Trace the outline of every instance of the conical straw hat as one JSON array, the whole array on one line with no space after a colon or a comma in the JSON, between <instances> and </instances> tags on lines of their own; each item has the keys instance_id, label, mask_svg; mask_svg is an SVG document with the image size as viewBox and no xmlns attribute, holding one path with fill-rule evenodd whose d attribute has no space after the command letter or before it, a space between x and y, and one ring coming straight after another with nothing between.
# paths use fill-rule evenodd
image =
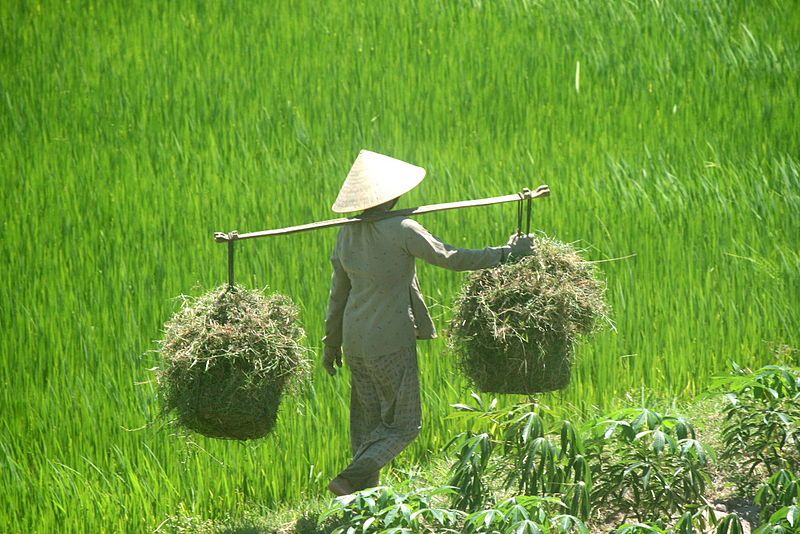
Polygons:
<instances>
[{"instance_id":1,"label":"conical straw hat","mask_svg":"<svg viewBox=\"0 0 800 534\"><path fill-rule=\"evenodd\" d=\"M361 150L345 180L335 202L332 207L333 212L342 213L364 210L376 206L393 199L411 190L422 181L426 173L425 169L388 156L366 150Z\"/></svg>"}]
</instances>

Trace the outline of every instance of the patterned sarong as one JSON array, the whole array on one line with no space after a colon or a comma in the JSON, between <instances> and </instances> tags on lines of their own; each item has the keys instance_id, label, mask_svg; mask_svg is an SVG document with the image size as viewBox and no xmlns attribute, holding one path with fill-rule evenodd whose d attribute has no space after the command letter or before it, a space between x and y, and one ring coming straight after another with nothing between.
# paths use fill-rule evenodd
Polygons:
<instances>
[{"instance_id":1,"label":"patterned sarong","mask_svg":"<svg viewBox=\"0 0 800 534\"><path fill-rule=\"evenodd\" d=\"M351 444L353 459L351 463L339 476L366 487L377 481L377 473L417 437L421 427L421 405L416 346L376 357L351 354L346 354L346 361L351 370Z\"/></svg>"}]
</instances>

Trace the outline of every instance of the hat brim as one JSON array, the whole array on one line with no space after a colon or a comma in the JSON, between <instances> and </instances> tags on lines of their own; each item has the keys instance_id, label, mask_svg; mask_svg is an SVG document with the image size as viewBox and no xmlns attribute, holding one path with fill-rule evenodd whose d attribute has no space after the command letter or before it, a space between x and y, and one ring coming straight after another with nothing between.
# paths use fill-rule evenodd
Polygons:
<instances>
[{"instance_id":1,"label":"hat brim","mask_svg":"<svg viewBox=\"0 0 800 534\"><path fill-rule=\"evenodd\" d=\"M335 202L332 207L333 212L342 213L365 210L379 205L394 199L408 192L418 185L424 178L426 174L425 169L391 157L366 150L361 150L345 180Z\"/></svg>"}]
</instances>

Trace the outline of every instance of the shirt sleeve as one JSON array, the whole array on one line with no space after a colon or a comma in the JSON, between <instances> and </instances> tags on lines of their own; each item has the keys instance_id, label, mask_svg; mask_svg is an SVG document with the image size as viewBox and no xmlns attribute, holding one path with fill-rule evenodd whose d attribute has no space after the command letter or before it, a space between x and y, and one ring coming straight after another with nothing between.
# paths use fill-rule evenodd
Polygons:
<instances>
[{"instance_id":1,"label":"shirt sleeve","mask_svg":"<svg viewBox=\"0 0 800 534\"><path fill-rule=\"evenodd\" d=\"M342 343L342 330L344 310L348 299L351 287L350 280L339 259L334 255L331 259L333 270L329 302L328 308L325 321L325 335L322 341L327 346L336 347L340 347Z\"/></svg>"},{"instance_id":2,"label":"shirt sleeve","mask_svg":"<svg viewBox=\"0 0 800 534\"><path fill-rule=\"evenodd\" d=\"M501 263L503 257L509 250L509 246L489 247L482 249L467 249L457 248L445 243L425 229L422 225L411 219L407 219L403 221L404 235L404 242L406 250L410 255L437 266L456 271L467 271L493 267Z\"/></svg>"}]
</instances>

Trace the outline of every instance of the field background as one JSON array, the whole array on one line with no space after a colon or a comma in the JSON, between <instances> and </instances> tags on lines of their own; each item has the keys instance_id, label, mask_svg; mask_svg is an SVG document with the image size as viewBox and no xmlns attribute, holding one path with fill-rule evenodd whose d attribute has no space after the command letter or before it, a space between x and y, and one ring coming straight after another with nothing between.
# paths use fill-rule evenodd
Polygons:
<instances>
[{"instance_id":1,"label":"field background","mask_svg":"<svg viewBox=\"0 0 800 534\"><path fill-rule=\"evenodd\" d=\"M278 431L263 442L243 445L197 438L188 443L158 423L152 372L157 360L151 352L181 293L198 294L226 281L225 249L211 240L213 230L252 231L324 219L358 150L367 147L426 167L429 175L401 206L502 195L547 182L554 195L535 204L535 228L584 248L589 259L632 258L602 264L617 327L581 347L573 385L546 402L581 413L613 406L625 397L688 397L735 360L744 365L766 364L779 344L800 345L800 111L800 4L796 1L506 1L44 2L6 0L0 3L0 411L0 531L147 531L178 511L217 518L254 505L272 509L323 494L326 481L347 462L347 380L317 373L305 396L283 404ZM310 347L320 345L335 230L240 243L237 272L240 283L286 292L300 305ZM410 471L458 431L445 417L449 405L470 393L442 339L420 345L425 401L424 433L395 466ZM424 216L422 223L455 246L501 245L515 226L515 207L509 205ZM442 330L463 275L419 266L421 283Z\"/></svg>"}]
</instances>

